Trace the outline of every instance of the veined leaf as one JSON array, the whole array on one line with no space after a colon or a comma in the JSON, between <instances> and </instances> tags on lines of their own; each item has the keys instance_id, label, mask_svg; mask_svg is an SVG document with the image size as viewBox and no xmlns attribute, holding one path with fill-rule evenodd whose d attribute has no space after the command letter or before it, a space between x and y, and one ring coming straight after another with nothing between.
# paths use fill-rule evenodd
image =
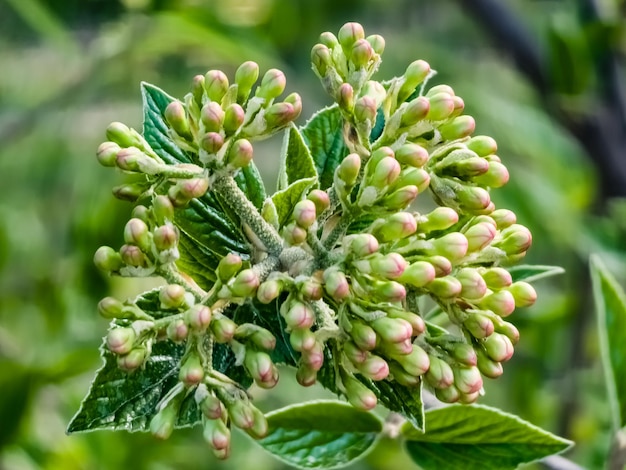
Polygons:
<instances>
[{"instance_id":1,"label":"veined leaf","mask_svg":"<svg viewBox=\"0 0 626 470\"><path fill-rule=\"evenodd\" d=\"M465 470L499 470L516 469L520 464L528 463L565 450L571 446L571 442L554 435L514 416L493 408L477 405L453 405L427 411L425 415L426 423L426 433L413 428L408 422L403 426L402 433L406 439L405 446L412 459L424 470L455 470L461 468Z\"/></svg>"},{"instance_id":2,"label":"veined leaf","mask_svg":"<svg viewBox=\"0 0 626 470\"><path fill-rule=\"evenodd\" d=\"M285 133L281 154L281 167L279 171L278 190L283 190L293 183L299 180L313 177L317 177L317 171L310 151L306 144L300 131L292 124Z\"/></svg>"},{"instance_id":3,"label":"veined leaf","mask_svg":"<svg viewBox=\"0 0 626 470\"><path fill-rule=\"evenodd\" d=\"M309 178L301 179L289 185L286 189L277 192L271 197L276 209L279 223L281 227L287 223L296 203L303 199L304 194L317 183L317 177L311 177Z\"/></svg>"},{"instance_id":4,"label":"veined leaf","mask_svg":"<svg viewBox=\"0 0 626 470\"><path fill-rule=\"evenodd\" d=\"M562 274L566 271L562 268L557 266L535 265L516 265L518 266L509 267L508 269L514 282L520 281L531 282L561 274Z\"/></svg>"},{"instance_id":5,"label":"veined leaf","mask_svg":"<svg viewBox=\"0 0 626 470\"><path fill-rule=\"evenodd\" d=\"M375 393L378 398L380 404L384 406L391 411L396 412L404 416L413 427L420 430L424 428L424 407L422 399L422 384L415 387L406 387L394 381L385 380L379 381L371 381L361 377L360 380Z\"/></svg>"}]
</instances>

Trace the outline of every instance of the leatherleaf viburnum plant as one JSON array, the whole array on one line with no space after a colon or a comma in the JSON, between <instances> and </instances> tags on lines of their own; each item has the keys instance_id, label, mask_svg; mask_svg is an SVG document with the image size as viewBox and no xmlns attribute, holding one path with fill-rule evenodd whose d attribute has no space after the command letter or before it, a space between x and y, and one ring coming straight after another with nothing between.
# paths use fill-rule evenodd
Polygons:
<instances>
[{"instance_id":1,"label":"leatherleaf viburnum plant","mask_svg":"<svg viewBox=\"0 0 626 470\"><path fill-rule=\"evenodd\" d=\"M360 24L347 22L336 35L324 32L310 54L314 71L335 103L313 115L302 128L294 125L303 105L297 92L281 98L287 86L284 73L272 68L261 75L258 64L245 61L231 77L216 69L193 78L190 92L180 101L149 84L142 84L144 119L142 134L116 121L110 125L96 155L100 164L134 175L132 180L113 189L114 196L136 204L123 230L124 244L118 248L104 246L95 251L94 262L103 272L122 277L161 277L164 285L129 300L104 297L97 311L112 322L101 349L104 362L68 432L102 429L145 431L165 440L177 428L201 425L204 438L217 458L229 457L231 429L241 428L267 450L292 465L307 468L328 468L348 464L368 451L381 436L401 438L412 459L423 468L510 468L563 451L570 443L507 413L475 403L483 393L483 380L497 378L512 355L520 333L509 320L516 310L534 304L537 294L529 282L560 271L543 265L508 267L524 257L531 244L531 234L509 209L494 207L489 190L503 186L510 177L491 136L472 136L476 123L449 85L426 86L434 72L423 59L410 63L403 75L383 82L371 79L379 66L386 41L379 35L366 36ZM318 382L345 400L302 403L265 414L254 405L249 390L252 384L267 390L277 385L280 365L296 368L295 379L305 388ZM254 142L279 133L284 135L277 191L269 197L253 161ZM370 409L388 410L386 423ZM423 397L432 405L424 410Z\"/></svg>"}]
</instances>

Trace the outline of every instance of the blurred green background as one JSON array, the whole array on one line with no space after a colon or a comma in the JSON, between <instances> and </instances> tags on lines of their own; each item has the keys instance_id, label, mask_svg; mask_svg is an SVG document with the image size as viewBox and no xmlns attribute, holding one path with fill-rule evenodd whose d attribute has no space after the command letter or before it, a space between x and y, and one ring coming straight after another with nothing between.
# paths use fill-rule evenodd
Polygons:
<instances>
[{"instance_id":1,"label":"blurred green background","mask_svg":"<svg viewBox=\"0 0 626 470\"><path fill-rule=\"evenodd\" d=\"M536 284L540 298L535 307L514 314L523 338L502 379L488 382L482 403L500 407L578 443L567 456L587 468L600 468L610 443L608 407L599 360L587 264L588 254L597 251L622 282L626 277L626 205L619 199L626 195L626 85L623 60L626 49L625 1L619 0L421 0L0 0L0 188L4 188L0 207L0 469L180 469L215 468L215 462L198 429L181 431L162 444L148 435L103 432L66 437L64 432L100 363L97 349L108 324L96 315L96 302L106 294L128 297L141 288L140 283L103 277L91 264L92 253L102 244L120 246L123 223L130 215L131 205L113 199L109 190L122 176L99 166L93 156L108 123L117 120L141 128L140 80L152 82L177 97L186 93L192 76L217 67L231 74L243 60L256 60L262 68L277 67L287 72L288 90L302 93L305 107L300 122L328 101L309 67L309 51L321 31L336 31L346 21L361 21L368 34L381 33L388 42L380 77L398 76L413 59L424 58L439 72L431 83L448 83L466 100L466 112L477 118L477 133L495 136L512 177L509 185L493 195L498 206L512 208L535 235L528 262L564 266L568 274ZM280 469L285 467L238 434L231 459L218 468ZM283 380L275 393L257 393L261 409L266 411L307 398L328 396L321 388L302 389L292 380ZM413 468L396 444L381 446L353 469ZM255 158L271 190L274 185L280 138L258 147Z\"/></svg>"}]
</instances>

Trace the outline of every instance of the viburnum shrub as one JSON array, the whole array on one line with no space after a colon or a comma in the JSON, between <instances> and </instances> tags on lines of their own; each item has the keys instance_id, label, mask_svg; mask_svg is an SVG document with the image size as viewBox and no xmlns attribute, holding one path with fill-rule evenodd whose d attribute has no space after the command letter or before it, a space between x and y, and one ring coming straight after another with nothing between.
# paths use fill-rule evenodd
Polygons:
<instances>
[{"instance_id":1,"label":"viburnum shrub","mask_svg":"<svg viewBox=\"0 0 626 470\"><path fill-rule=\"evenodd\" d=\"M529 282L559 271L545 266L508 267L523 258L531 244L531 234L508 208L495 208L489 190L505 185L510 177L490 136L473 136L475 120L464 113L464 102L448 85L426 86L434 72L424 60L411 62L402 76L380 82L373 79L386 43L380 35L365 36L362 25L347 22L337 34L323 33L311 53L313 69L335 104L314 114L301 128L293 124L302 111L302 98L295 92L281 98L287 87L284 73L274 68L262 73L255 62L244 62L230 78L219 69L194 77L190 91L181 102L149 84L143 84L144 127L142 134L116 121L110 125L96 155L102 165L136 175L132 182L113 188L114 196L136 204L124 229L124 246L98 248L93 261L104 272L123 277L161 277L166 283L129 301L106 296L98 305L99 314L112 321L101 352L105 361L68 432L102 429L149 430L161 440L178 428L202 424L204 437L218 458L229 457L231 428L241 428L272 453L294 465L308 468L341 466L364 454L381 435L402 437L412 458L423 468L510 468L566 449L570 443L500 411L483 406L468 406L483 395L483 380L497 378L512 355L520 333L509 320L516 310L534 304L537 295ZM279 365L296 367L296 380L305 388L317 382L346 400L298 404L266 415L255 406L247 389L253 384L269 390L279 381ZM254 142L279 133L284 135L277 191L269 197L253 161ZM392 412L385 428L372 409L378 404ZM432 393L440 405L424 412L422 393Z\"/></svg>"}]
</instances>

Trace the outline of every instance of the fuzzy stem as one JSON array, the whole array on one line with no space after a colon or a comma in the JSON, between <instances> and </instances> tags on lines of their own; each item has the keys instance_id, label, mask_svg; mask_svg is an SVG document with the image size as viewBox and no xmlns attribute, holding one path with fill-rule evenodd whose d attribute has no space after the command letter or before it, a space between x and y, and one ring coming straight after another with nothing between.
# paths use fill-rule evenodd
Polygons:
<instances>
[{"instance_id":1,"label":"fuzzy stem","mask_svg":"<svg viewBox=\"0 0 626 470\"><path fill-rule=\"evenodd\" d=\"M168 268L162 267L157 270L157 273L166 280L169 284L178 284L182 286L189 292L193 294L196 301L200 301L208 294L196 285L192 284L186 279L177 271L173 268L168 266Z\"/></svg>"}]
</instances>

